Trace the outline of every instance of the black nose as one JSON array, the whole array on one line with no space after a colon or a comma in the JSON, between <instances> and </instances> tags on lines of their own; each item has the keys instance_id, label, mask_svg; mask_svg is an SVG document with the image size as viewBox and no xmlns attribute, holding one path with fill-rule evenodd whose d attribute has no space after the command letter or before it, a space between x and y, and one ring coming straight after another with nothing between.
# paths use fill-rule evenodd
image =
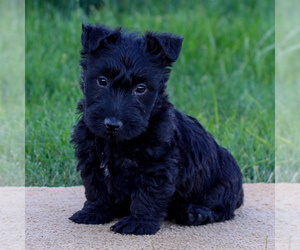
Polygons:
<instances>
[{"instance_id":1,"label":"black nose","mask_svg":"<svg viewBox=\"0 0 300 250\"><path fill-rule=\"evenodd\" d=\"M104 123L106 127L109 132L117 132L123 125L122 121L119 120L115 118L105 118Z\"/></svg>"}]
</instances>

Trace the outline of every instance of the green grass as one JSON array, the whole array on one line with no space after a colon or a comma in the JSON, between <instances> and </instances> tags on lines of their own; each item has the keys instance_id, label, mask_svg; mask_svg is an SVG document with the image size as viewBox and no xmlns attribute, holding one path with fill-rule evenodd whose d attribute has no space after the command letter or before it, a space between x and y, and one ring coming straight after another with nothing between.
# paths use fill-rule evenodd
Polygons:
<instances>
[{"instance_id":1,"label":"green grass","mask_svg":"<svg viewBox=\"0 0 300 250\"><path fill-rule=\"evenodd\" d=\"M12 186L10 185L20 186L24 185L25 177L25 118L25 92L24 88L25 84L24 78L25 70L25 27L24 22L25 18L24 14L25 8L23 0L4 0L0 2L0 31L1 35L0 42L0 186Z\"/></svg>"},{"instance_id":2,"label":"green grass","mask_svg":"<svg viewBox=\"0 0 300 250\"><path fill-rule=\"evenodd\" d=\"M81 184L77 171L73 148L69 143L72 127L76 122L76 103L81 97L78 83L80 70L78 65L80 45L81 22L101 23L113 27L122 25L137 30L156 30L177 33L185 38L179 60L175 63L168 89L170 99L178 109L197 118L208 131L212 133L219 143L230 150L237 160L244 174L244 182L274 182L274 161L275 157L274 142L274 67L274 4L270 1L214 1L176 1L166 5L158 1L144 1L142 5L135 1L125 1L120 5L116 5L115 1L105 2L100 10L94 11L88 16L76 5L70 10L59 11L48 4L39 5L37 1L26 2L26 11L26 185L68 186Z\"/></svg>"}]
</instances>

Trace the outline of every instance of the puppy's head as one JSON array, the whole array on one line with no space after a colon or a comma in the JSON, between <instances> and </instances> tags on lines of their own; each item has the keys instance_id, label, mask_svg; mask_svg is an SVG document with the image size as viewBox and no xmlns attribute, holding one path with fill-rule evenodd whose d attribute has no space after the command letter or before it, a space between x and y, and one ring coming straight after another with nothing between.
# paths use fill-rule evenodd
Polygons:
<instances>
[{"instance_id":1,"label":"puppy's head","mask_svg":"<svg viewBox=\"0 0 300 250\"><path fill-rule=\"evenodd\" d=\"M142 38L136 33L129 33L119 28L112 30L102 26L82 25L82 58L80 64L82 68L82 77L81 88L84 94L83 117L86 124L95 135L112 140L129 140L138 136L147 130L149 120L162 101L166 98L165 89L165 85L169 77L170 67L177 59L181 49L183 38L170 34L146 32Z\"/></svg>"}]
</instances>

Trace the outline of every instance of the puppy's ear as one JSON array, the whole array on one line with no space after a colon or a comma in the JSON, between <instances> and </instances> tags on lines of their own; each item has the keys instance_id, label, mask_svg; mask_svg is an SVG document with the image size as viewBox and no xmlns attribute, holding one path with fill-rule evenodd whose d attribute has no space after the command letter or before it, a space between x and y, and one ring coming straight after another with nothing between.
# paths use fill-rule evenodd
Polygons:
<instances>
[{"instance_id":1,"label":"puppy's ear","mask_svg":"<svg viewBox=\"0 0 300 250\"><path fill-rule=\"evenodd\" d=\"M146 51L152 54L159 55L163 61L164 62L168 65L170 65L176 61L179 56L181 50L183 39L182 37L173 35L173 34L164 33L160 33L146 32L144 38L146 42Z\"/></svg>"},{"instance_id":2,"label":"puppy's ear","mask_svg":"<svg viewBox=\"0 0 300 250\"><path fill-rule=\"evenodd\" d=\"M82 24L82 30L81 41L83 50L89 53L90 52L94 51L105 44L105 42L114 42L120 37L121 33L121 28L118 28L114 30L112 30L103 26L98 26L86 25Z\"/></svg>"}]
</instances>

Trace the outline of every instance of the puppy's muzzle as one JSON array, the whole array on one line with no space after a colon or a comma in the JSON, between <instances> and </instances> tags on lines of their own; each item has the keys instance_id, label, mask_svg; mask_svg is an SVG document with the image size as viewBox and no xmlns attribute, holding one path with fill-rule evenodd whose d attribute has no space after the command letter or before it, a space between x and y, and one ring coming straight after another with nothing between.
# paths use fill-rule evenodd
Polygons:
<instances>
[{"instance_id":1,"label":"puppy's muzzle","mask_svg":"<svg viewBox=\"0 0 300 250\"><path fill-rule=\"evenodd\" d=\"M119 131L122 127L123 126L123 122L115 118L105 118L104 123L104 124L106 128L109 132L115 132Z\"/></svg>"}]
</instances>

